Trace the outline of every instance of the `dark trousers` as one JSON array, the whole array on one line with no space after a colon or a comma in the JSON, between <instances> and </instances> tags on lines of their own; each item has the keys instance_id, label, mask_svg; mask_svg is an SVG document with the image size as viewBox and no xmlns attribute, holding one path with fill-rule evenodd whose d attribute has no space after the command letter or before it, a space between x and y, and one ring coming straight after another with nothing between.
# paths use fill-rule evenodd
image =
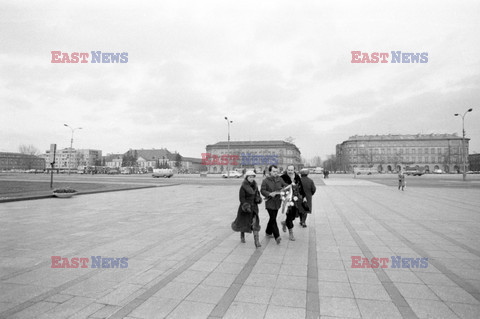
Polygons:
<instances>
[{"instance_id":1,"label":"dark trousers","mask_svg":"<svg viewBox=\"0 0 480 319\"><path fill-rule=\"evenodd\" d=\"M271 209L267 209L269 215L269 219L266 230L266 234L269 235L273 234L273 235L275 239L279 237L280 235L276 219L277 217L278 210Z\"/></svg>"},{"instance_id":2,"label":"dark trousers","mask_svg":"<svg viewBox=\"0 0 480 319\"><path fill-rule=\"evenodd\" d=\"M288 229L292 229L294 227L293 222L297 216L298 210L295 206L290 206L286 214L286 218L285 222Z\"/></svg>"}]
</instances>

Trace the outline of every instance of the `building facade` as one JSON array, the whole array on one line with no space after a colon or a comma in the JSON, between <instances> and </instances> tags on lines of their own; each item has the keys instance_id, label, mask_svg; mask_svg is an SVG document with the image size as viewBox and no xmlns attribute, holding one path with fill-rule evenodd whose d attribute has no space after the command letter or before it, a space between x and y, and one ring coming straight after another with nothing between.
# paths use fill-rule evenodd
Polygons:
<instances>
[{"instance_id":1,"label":"building facade","mask_svg":"<svg viewBox=\"0 0 480 319\"><path fill-rule=\"evenodd\" d=\"M343 171L351 171L356 167L374 167L380 172L392 172L407 166L424 168L426 172L433 172L433 170L440 169L447 173L452 172L460 172L463 168L463 161L467 159L469 139L465 137L463 149L462 146L462 138L454 134L417 134L415 135L378 135L352 136L347 140L336 146L336 153L338 164Z\"/></svg>"},{"instance_id":2,"label":"building facade","mask_svg":"<svg viewBox=\"0 0 480 319\"><path fill-rule=\"evenodd\" d=\"M56 150L55 155L55 160L54 169L59 169L63 170L70 169L76 169L80 166L97 166L101 165L102 159L102 150L84 149L80 149L66 148ZM50 161L50 150L48 150L42 156L46 162L47 168L51 168Z\"/></svg>"},{"instance_id":3,"label":"building facade","mask_svg":"<svg viewBox=\"0 0 480 319\"><path fill-rule=\"evenodd\" d=\"M149 149L147 150L143 149L138 150L132 150L137 156L137 166L144 169L153 168L158 164L156 163L162 164L162 163L166 164L171 167L175 166L173 162L174 160L174 156L171 152L166 149Z\"/></svg>"},{"instance_id":4,"label":"building facade","mask_svg":"<svg viewBox=\"0 0 480 319\"><path fill-rule=\"evenodd\" d=\"M202 160L201 158L183 157L182 158L182 171L188 173L199 173L202 169Z\"/></svg>"},{"instance_id":5,"label":"building facade","mask_svg":"<svg viewBox=\"0 0 480 319\"><path fill-rule=\"evenodd\" d=\"M29 155L20 153L0 152L0 170L28 170L32 169L39 170L45 170L45 163L46 163L44 158L33 155Z\"/></svg>"},{"instance_id":6,"label":"building facade","mask_svg":"<svg viewBox=\"0 0 480 319\"><path fill-rule=\"evenodd\" d=\"M472 154L468 155L469 170L473 171L478 172L480 171L480 153L478 154Z\"/></svg>"},{"instance_id":7,"label":"building facade","mask_svg":"<svg viewBox=\"0 0 480 319\"><path fill-rule=\"evenodd\" d=\"M122 166L122 162L123 154L107 154L105 157L104 155L102 160L103 166L105 166L109 168L119 168Z\"/></svg>"},{"instance_id":8,"label":"building facade","mask_svg":"<svg viewBox=\"0 0 480 319\"><path fill-rule=\"evenodd\" d=\"M282 172L289 165L294 165L298 170L302 166L301 161L300 150L294 144L283 141L274 140L272 141L240 141L220 142L206 146L206 153L201 155L203 159L207 159L204 163L204 169L211 173L221 173L227 171L227 167L231 170L255 169L258 172L263 172L270 164L276 164ZM231 155L238 156L237 165L230 159L228 165L223 160L215 161L215 158L221 159L222 155Z\"/></svg>"}]
</instances>

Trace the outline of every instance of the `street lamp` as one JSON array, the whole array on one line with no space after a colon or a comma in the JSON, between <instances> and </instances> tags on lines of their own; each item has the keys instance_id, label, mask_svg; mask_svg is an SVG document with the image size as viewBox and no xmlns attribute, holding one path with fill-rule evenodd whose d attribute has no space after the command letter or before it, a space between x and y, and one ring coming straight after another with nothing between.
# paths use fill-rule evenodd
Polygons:
<instances>
[{"instance_id":1,"label":"street lamp","mask_svg":"<svg viewBox=\"0 0 480 319\"><path fill-rule=\"evenodd\" d=\"M463 181L467 180L466 179L466 164L465 147L464 142L465 136L464 121L465 115L473 110L474 109L470 108L462 115L461 115L458 113L454 114L454 116L461 116L462 118L462 154L463 172Z\"/></svg>"},{"instance_id":2,"label":"street lamp","mask_svg":"<svg viewBox=\"0 0 480 319\"><path fill-rule=\"evenodd\" d=\"M233 123L233 121L231 121L227 118L229 117L225 117L226 122L227 120L228 128L228 141L227 145L228 151L228 157L230 154L230 123ZM228 158L227 167L227 178L229 178L229 167L230 157Z\"/></svg>"},{"instance_id":3,"label":"street lamp","mask_svg":"<svg viewBox=\"0 0 480 319\"><path fill-rule=\"evenodd\" d=\"M81 127L73 128L66 124L63 125L71 129L71 141L70 150L69 163L68 174L70 175L71 162L73 146L73 139L74 131L78 129L82 129Z\"/></svg>"}]
</instances>

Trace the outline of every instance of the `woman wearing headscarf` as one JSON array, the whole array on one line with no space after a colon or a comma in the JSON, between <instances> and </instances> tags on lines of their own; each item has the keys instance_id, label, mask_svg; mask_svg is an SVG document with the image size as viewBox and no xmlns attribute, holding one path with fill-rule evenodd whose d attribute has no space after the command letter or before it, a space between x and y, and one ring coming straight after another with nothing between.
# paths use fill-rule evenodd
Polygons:
<instances>
[{"instance_id":1,"label":"woman wearing headscarf","mask_svg":"<svg viewBox=\"0 0 480 319\"><path fill-rule=\"evenodd\" d=\"M240 232L240 238L242 243L245 243L245 232L250 233L253 231L255 247L261 247L259 240L259 234L260 228L258 212L258 206L262 201L258 187L255 178L255 174L252 170L245 173L245 178L239 190L239 196L240 204L237 213L237 217L232 224L232 229L237 232Z\"/></svg>"}]
</instances>

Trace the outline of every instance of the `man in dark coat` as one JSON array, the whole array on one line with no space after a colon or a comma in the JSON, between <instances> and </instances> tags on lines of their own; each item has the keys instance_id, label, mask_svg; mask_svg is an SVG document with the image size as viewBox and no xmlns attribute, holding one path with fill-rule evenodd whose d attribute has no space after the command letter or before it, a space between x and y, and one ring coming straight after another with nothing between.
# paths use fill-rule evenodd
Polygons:
<instances>
[{"instance_id":1,"label":"man in dark coat","mask_svg":"<svg viewBox=\"0 0 480 319\"><path fill-rule=\"evenodd\" d=\"M300 172L303 189L305 193L309 210L304 212L301 216L301 218L300 225L305 228L306 224L307 214L310 214L312 211L312 197L315 193L316 191L316 187L313 181L313 180L308 177L308 173L309 173L308 169L302 169Z\"/></svg>"},{"instance_id":2,"label":"man in dark coat","mask_svg":"<svg viewBox=\"0 0 480 319\"><path fill-rule=\"evenodd\" d=\"M276 221L278 210L281 206L280 190L288 185L278 176L278 167L275 165L270 165L268 170L269 172L269 176L263 180L261 187L261 193L265 198L265 205L269 215L269 221L267 225L266 232L267 237L273 235L278 245L281 240L278 226Z\"/></svg>"},{"instance_id":3,"label":"man in dark coat","mask_svg":"<svg viewBox=\"0 0 480 319\"><path fill-rule=\"evenodd\" d=\"M300 216L301 212L298 207L301 206L304 199L306 200L300 176L295 172L295 167L292 165L288 165L285 173L281 177L287 185L292 185L293 193L294 206L289 206L286 216L286 220L282 224L282 229L285 233L288 227L289 233L289 239L293 241L295 240L293 233L293 221L298 215Z\"/></svg>"}]
</instances>

